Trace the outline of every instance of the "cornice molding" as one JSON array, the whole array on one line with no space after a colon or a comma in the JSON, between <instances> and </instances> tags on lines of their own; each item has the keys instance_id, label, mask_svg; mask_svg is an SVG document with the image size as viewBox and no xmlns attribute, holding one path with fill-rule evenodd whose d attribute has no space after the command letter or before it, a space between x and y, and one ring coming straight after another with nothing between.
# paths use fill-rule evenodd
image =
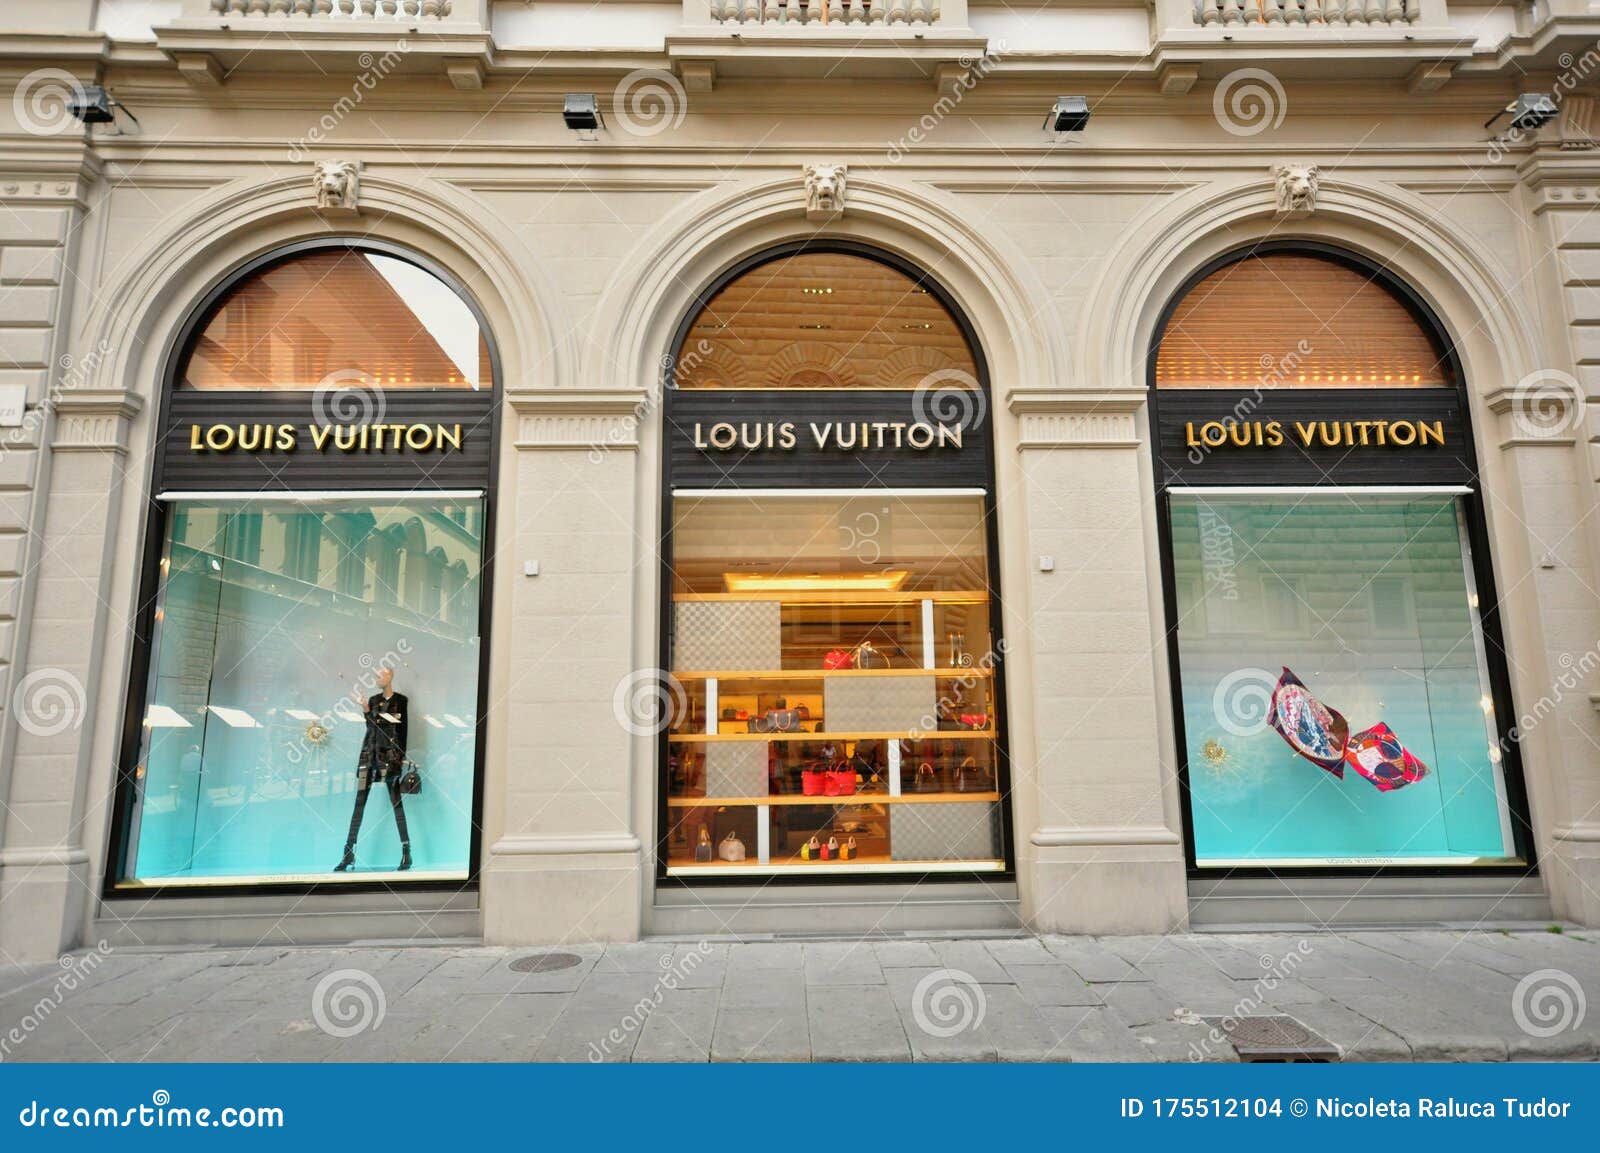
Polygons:
<instances>
[{"instance_id":1,"label":"cornice molding","mask_svg":"<svg viewBox=\"0 0 1600 1153\"><path fill-rule=\"evenodd\" d=\"M1082 390L1013 389L1007 396L1008 409L1019 418L1018 450L1049 448L1136 448L1142 443L1136 414L1144 408L1147 398L1144 389Z\"/></svg>"},{"instance_id":2,"label":"cornice molding","mask_svg":"<svg viewBox=\"0 0 1600 1153\"><path fill-rule=\"evenodd\" d=\"M516 448L523 451L546 450L637 450L639 442L638 428L657 401L647 390L524 389L506 391L505 400L517 417Z\"/></svg>"},{"instance_id":3,"label":"cornice molding","mask_svg":"<svg viewBox=\"0 0 1600 1153\"><path fill-rule=\"evenodd\" d=\"M129 432L133 419L143 408L143 400L139 395L119 389L65 389L55 394L50 400L55 416L51 446L53 452L106 452L125 454L128 450Z\"/></svg>"}]
</instances>

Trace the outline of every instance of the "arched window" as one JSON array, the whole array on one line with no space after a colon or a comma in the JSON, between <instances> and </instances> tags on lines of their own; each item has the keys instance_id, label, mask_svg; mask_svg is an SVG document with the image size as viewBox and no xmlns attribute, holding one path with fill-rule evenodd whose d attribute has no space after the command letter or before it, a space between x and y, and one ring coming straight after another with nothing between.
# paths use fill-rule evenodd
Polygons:
<instances>
[{"instance_id":1,"label":"arched window","mask_svg":"<svg viewBox=\"0 0 1600 1153\"><path fill-rule=\"evenodd\" d=\"M988 536L992 510L987 391L978 347L948 292L926 273L883 253L852 246L803 244L761 254L735 267L702 294L683 322L671 359L673 386L667 393L669 532L661 550L670 600L664 661L685 697L662 741L662 869L675 877L806 873L819 879L871 872L997 874L1008 870L996 577Z\"/></svg>"},{"instance_id":2,"label":"arched window","mask_svg":"<svg viewBox=\"0 0 1600 1153\"><path fill-rule=\"evenodd\" d=\"M1184 290L1166 322L1155 366L1155 384L1161 388L1367 388L1454 387L1453 367L1439 339L1389 281L1333 255L1297 250L1258 253L1224 264Z\"/></svg>"},{"instance_id":3,"label":"arched window","mask_svg":"<svg viewBox=\"0 0 1600 1153\"><path fill-rule=\"evenodd\" d=\"M1272 244L1235 252L1195 275L1171 303L1149 354L1163 546L1170 574L1168 633L1192 863L1198 868L1523 866L1528 825L1507 719L1513 716L1493 593L1465 383L1446 334L1416 293L1389 272L1348 253L1316 246Z\"/></svg>"},{"instance_id":4,"label":"arched window","mask_svg":"<svg viewBox=\"0 0 1600 1153\"><path fill-rule=\"evenodd\" d=\"M479 634L497 406L494 353L478 309L463 290L425 259L381 243L327 238L265 255L237 270L198 305L179 334L164 385L153 487L158 512L147 548L142 651L135 663L113 873L127 887L247 882L251 884L448 881L458 884L472 874L474 783L469 773L438 780L403 802L394 797L365 810L367 789L387 790L391 773L373 760L374 716L404 731L405 755L418 764L464 752L474 758L483 652ZM458 564L447 623L441 597L444 555L428 537L445 524ZM339 869L349 839L360 843Z\"/></svg>"},{"instance_id":5,"label":"arched window","mask_svg":"<svg viewBox=\"0 0 1600 1153\"><path fill-rule=\"evenodd\" d=\"M389 389L492 388L492 373L487 338L469 304L450 286L417 264L387 252L341 247L298 254L245 275L217 302L186 353L175 384L182 390L312 390L331 383L366 382Z\"/></svg>"}]
</instances>

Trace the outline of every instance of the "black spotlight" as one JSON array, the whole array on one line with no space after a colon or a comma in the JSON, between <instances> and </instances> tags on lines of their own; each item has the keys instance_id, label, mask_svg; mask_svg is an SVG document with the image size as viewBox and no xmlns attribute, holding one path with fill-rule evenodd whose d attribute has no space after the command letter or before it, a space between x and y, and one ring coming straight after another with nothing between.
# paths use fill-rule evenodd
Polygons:
<instances>
[{"instance_id":1,"label":"black spotlight","mask_svg":"<svg viewBox=\"0 0 1600 1153\"><path fill-rule=\"evenodd\" d=\"M593 133L603 126L595 94L566 94L564 98L563 111L564 122L569 129L580 132Z\"/></svg>"},{"instance_id":2,"label":"black spotlight","mask_svg":"<svg viewBox=\"0 0 1600 1153\"><path fill-rule=\"evenodd\" d=\"M1045 120L1044 129L1058 133L1084 131L1090 117L1086 96L1063 96L1058 98Z\"/></svg>"},{"instance_id":3,"label":"black spotlight","mask_svg":"<svg viewBox=\"0 0 1600 1153\"><path fill-rule=\"evenodd\" d=\"M99 85L87 85L75 89L68 100L68 109L71 115L86 125L106 124L115 122L114 102L105 88Z\"/></svg>"},{"instance_id":4,"label":"black spotlight","mask_svg":"<svg viewBox=\"0 0 1600 1153\"><path fill-rule=\"evenodd\" d=\"M1489 127L1509 115L1512 129L1522 131L1536 130L1555 118L1559 112L1552 95L1541 93L1522 93L1487 122L1484 127Z\"/></svg>"}]
</instances>

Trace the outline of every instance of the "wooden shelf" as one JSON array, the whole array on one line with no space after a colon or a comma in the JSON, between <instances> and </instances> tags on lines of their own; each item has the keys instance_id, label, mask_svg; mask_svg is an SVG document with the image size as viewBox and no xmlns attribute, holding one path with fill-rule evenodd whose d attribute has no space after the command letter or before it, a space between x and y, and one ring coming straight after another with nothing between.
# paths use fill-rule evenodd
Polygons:
<instances>
[{"instance_id":1,"label":"wooden shelf","mask_svg":"<svg viewBox=\"0 0 1600 1153\"><path fill-rule=\"evenodd\" d=\"M997 734L991 729L939 730L915 734L905 731L865 732L805 732L793 733L669 734L669 743L740 743L778 741L804 741L813 742L873 740L940 740L993 739Z\"/></svg>"},{"instance_id":2,"label":"wooden shelf","mask_svg":"<svg viewBox=\"0 0 1600 1153\"><path fill-rule=\"evenodd\" d=\"M668 797L668 807L692 808L773 805L777 806L800 805L814 806L876 804L998 802L1002 798L998 791L974 792L913 793L896 796L880 793L860 792L842 796L808 796L801 794L781 794L762 797Z\"/></svg>"},{"instance_id":3,"label":"wooden shelf","mask_svg":"<svg viewBox=\"0 0 1600 1153\"><path fill-rule=\"evenodd\" d=\"M980 679L993 677L992 669L973 666L931 669L918 667L874 669L828 669L672 671L670 676L680 681L713 679L733 681L762 680L821 680L831 678L862 678L917 675L951 679Z\"/></svg>"},{"instance_id":4,"label":"wooden shelf","mask_svg":"<svg viewBox=\"0 0 1600 1153\"><path fill-rule=\"evenodd\" d=\"M913 592L819 590L810 592L673 593L674 602L730 602L777 601L787 604L915 604L922 602L980 604L989 601L988 593L981 591L931 591Z\"/></svg>"},{"instance_id":5,"label":"wooden shelf","mask_svg":"<svg viewBox=\"0 0 1600 1153\"><path fill-rule=\"evenodd\" d=\"M668 861L668 874L680 876L741 875L763 875L829 871L871 873L914 872L999 872L1005 869L1005 861L996 859L956 860L900 860L878 855L865 855L849 861L806 861L787 858L767 864L752 860L737 862L716 861L712 862Z\"/></svg>"}]
</instances>

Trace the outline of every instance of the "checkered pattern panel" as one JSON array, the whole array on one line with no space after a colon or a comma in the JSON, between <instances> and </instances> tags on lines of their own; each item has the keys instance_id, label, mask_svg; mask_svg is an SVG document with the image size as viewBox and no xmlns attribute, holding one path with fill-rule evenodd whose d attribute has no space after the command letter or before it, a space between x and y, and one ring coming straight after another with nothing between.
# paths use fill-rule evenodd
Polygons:
<instances>
[{"instance_id":1,"label":"checkered pattern panel","mask_svg":"<svg viewBox=\"0 0 1600 1153\"><path fill-rule=\"evenodd\" d=\"M673 661L674 669L689 671L744 670L775 670L781 668L780 603L773 601L731 602L687 601L676 604Z\"/></svg>"},{"instance_id":2,"label":"checkered pattern panel","mask_svg":"<svg viewBox=\"0 0 1600 1153\"><path fill-rule=\"evenodd\" d=\"M764 741L746 742L711 742L706 744L706 797L759 797L768 795L768 746Z\"/></svg>"},{"instance_id":3,"label":"checkered pattern panel","mask_svg":"<svg viewBox=\"0 0 1600 1153\"><path fill-rule=\"evenodd\" d=\"M933 802L929 803L898 803L890 806L891 858L895 860L994 860L1001 856L999 809L993 802L956 803Z\"/></svg>"},{"instance_id":4,"label":"checkered pattern panel","mask_svg":"<svg viewBox=\"0 0 1600 1153\"><path fill-rule=\"evenodd\" d=\"M936 678L924 675L901 676L855 676L829 677L825 684L824 720L828 732L902 732L935 728Z\"/></svg>"}]
</instances>

